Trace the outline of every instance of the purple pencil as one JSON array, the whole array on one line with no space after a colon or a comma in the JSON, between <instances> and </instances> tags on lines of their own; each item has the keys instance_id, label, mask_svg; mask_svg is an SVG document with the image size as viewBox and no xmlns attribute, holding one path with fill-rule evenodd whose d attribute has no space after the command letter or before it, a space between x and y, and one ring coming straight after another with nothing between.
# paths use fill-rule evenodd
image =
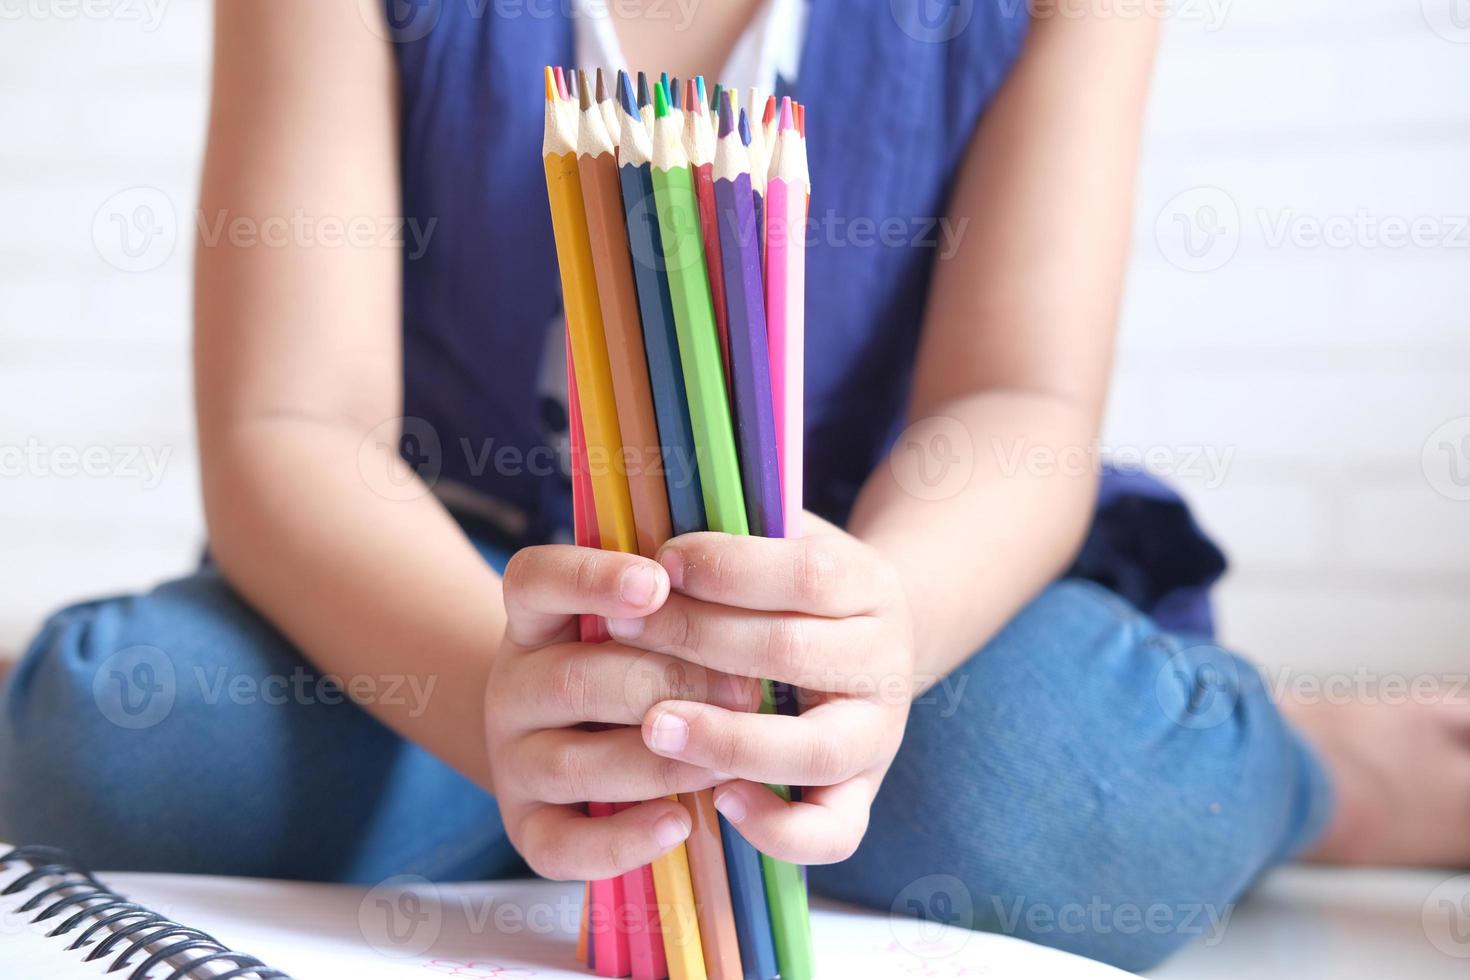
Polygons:
<instances>
[{"instance_id":1,"label":"purple pencil","mask_svg":"<svg viewBox=\"0 0 1470 980\"><path fill-rule=\"evenodd\" d=\"M728 317L731 376L739 456L751 534L775 538L784 537L785 527L771 382L761 254L747 150L737 123L735 107L727 90L721 100L719 137L714 168L714 185Z\"/></svg>"}]
</instances>

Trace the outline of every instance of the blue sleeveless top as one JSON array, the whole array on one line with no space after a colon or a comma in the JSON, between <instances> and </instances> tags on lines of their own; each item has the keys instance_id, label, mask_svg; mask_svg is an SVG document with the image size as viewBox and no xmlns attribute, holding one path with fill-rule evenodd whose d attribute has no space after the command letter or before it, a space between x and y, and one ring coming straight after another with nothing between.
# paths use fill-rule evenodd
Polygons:
<instances>
[{"instance_id":1,"label":"blue sleeveless top","mask_svg":"<svg viewBox=\"0 0 1470 980\"><path fill-rule=\"evenodd\" d=\"M559 281L541 159L543 65L573 63L574 34L567 3L486 4L463 0L386 0L399 70L404 215L431 233L421 251L405 248L403 314L405 414L437 443L437 477L468 486L522 512L525 541L544 540L566 523L570 481L547 447L549 431L565 423L548 414L539 390L551 326L560 316ZM888 0L811 0L809 27L795 94L808 105L810 159L814 182L808 267L806 501L811 511L844 523L859 489L901 430L932 266L945 241L936 225L979 118L1014 63L1027 30L1026 5L997 0L903 6ZM1210 626L1203 590L1224 568L1218 552L1198 533L1179 500L1151 479L1106 477L1098 520L1076 570L1116 588L1141 607L1205 632ZM872 93L879 125L858 125L856 93Z\"/></svg>"}]
</instances>

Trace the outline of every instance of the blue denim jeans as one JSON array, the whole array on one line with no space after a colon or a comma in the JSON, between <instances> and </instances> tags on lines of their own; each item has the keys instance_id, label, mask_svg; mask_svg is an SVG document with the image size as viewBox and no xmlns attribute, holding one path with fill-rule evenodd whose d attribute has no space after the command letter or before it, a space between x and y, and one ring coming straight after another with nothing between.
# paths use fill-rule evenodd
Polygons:
<instances>
[{"instance_id":1,"label":"blue denim jeans","mask_svg":"<svg viewBox=\"0 0 1470 980\"><path fill-rule=\"evenodd\" d=\"M1264 870L1311 843L1331 814L1331 791L1319 762L1277 711L1253 667L1209 643L1167 633L1110 592L1090 582L1066 579L1045 590L990 643L916 704L899 754L873 807L870 830L856 855L839 865L809 869L814 892L864 906L1004 932L1132 969L1146 968L1189 940L1224 926L1234 902ZM79 604L53 616L18 665L0 707L0 839L64 846L93 867L365 882L409 872L440 880L495 878L528 874L506 837L493 798L347 700L209 567L145 594ZM430 693L383 679L368 696L429 699ZM486 560L502 567L506 556L481 543Z\"/></svg>"}]
</instances>

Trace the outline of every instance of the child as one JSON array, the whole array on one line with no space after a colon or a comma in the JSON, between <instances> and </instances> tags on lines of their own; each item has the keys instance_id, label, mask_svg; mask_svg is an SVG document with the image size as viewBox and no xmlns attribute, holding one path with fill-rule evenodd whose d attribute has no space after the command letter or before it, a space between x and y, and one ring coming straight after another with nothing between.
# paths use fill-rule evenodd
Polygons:
<instances>
[{"instance_id":1,"label":"child","mask_svg":"<svg viewBox=\"0 0 1470 980\"><path fill-rule=\"evenodd\" d=\"M488 3L220 2L202 212L256 223L293 216L288 238L199 243L196 288L196 398L211 560L196 574L139 596L83 604L53 616L14 673L0 720L0 836L71 847L92 865L371 882L387 876L603 878L650 861L689 834L689 816L666 795L712 787L724 817L764 852L806 864L821 895L1013 933L1136 969L1158 962L1273 864L1305 852L1325 860L1464 863L1465 712L1337 707L1284 719L1249 665L1212 645L1205 591L1224 566L1177 499L1148 480L1026 462L1078 454L1095 442L1106 389L1156 22L1004 3L760 0ZM566 546L569 484L547 450L564 426L561 350L556 273L540 160L542 65L624 66L795 93L807 106L813 177L808 348L807 537L789 542L696 534L671 541L656 561ZM1061 908L1166 908L1144 929L1047 927ZM806 692L800 718L751 714L754 676L790 681ZM386 229L402 214L416 235L364 234L342 243L298 230L331 220ZM608 616L613 644L575 644L576 615ZM577 803L645 801L611 818L588 818ZM767 781L810 787L792 804L765 790Z\"/></svg>"}]
</instances>

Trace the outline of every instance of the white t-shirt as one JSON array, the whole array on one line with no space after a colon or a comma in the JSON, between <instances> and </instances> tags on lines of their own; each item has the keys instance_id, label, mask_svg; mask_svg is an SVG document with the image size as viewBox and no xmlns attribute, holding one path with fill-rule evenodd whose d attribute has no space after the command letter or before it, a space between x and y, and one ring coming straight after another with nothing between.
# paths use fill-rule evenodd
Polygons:
<instances>
[{"instance_id":1,"label":"white t-shirt","mask_svg":"<svg viewBox=\"0 0 1470 980\"><path fill-rule=\"evenodd\" d=\"M777 92L778 77L788 86L796 81L808 20L808 0L766 0L738 41L721 73L706 82L711 86L717 83L743 90L755 86L767 93ZM608 7L608 0L576 0L574 19L576 68L601 68L614 74L628 68ZM671 16L679 16L676 5L667 5Z\"/></svg>"}]
</instances>

